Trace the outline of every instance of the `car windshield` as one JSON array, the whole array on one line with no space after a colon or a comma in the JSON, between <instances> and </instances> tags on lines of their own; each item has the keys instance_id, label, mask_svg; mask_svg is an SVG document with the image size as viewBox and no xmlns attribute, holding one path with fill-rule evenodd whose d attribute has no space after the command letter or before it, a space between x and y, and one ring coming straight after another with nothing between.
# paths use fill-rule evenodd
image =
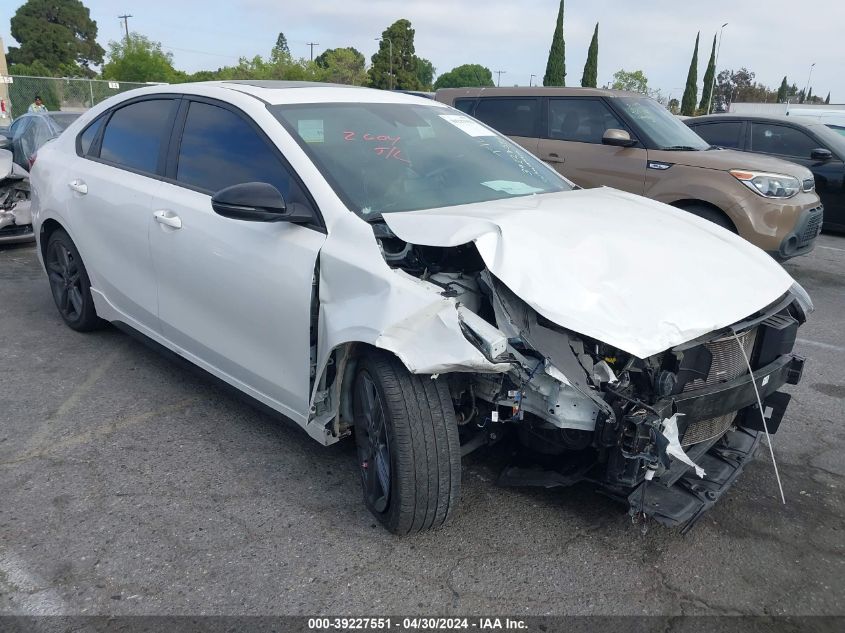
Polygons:
<instances>
[{"instance_id":1,"label":"car windshield","mask_svg":"<svg viewBox=\"0 0 845 633\"><path fill-rule=\"evenodd\" d=\"M845 126L834 125L832 124L827 124L827 128L828 127L840 135L845 136Z\"/></svg>"},{"instance_id":2,"label":"car windshield","mask_svg":"<svg viewBox=\"0 0 845 633\"><path fill-rule=\"evenodd\" d=\"M461 112L444 107L411 104L357 103L321 103L267 106L273 114L299 142L336 192L354 212L366 219L377 218L383 213L459 205L513 197L569 190L572 186L553 170L509 140Z\"/></svg>"},{"instance_id":3,"label":"car windshield","mask_svg":"<svg viewBox=\"0 0 845 633\"><path fill-rule=\"evenodd\" d=\"M619 97L613 101L619 104L628 115L659 149L683 151L697 151L710 149L710 145L656 101L646 97Z\"/></svg>"},{"instance_id":4,"label":"car windshield","mask_svg":"<svg viewBox=\"0 0 845 633\"><path fill-rule=\"evenodd\" d=\"M80 113L59 113L55 112L48 115L58 127L60 131L64 131L68 126L80 116Z\"/></svg>"}]
</instances>

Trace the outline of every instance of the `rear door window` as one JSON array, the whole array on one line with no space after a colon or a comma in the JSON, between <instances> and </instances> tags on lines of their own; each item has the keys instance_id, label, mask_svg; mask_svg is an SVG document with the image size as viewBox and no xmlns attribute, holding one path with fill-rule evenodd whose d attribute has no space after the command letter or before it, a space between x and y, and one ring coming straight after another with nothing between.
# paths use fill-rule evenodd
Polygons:
<instances>
[{"instance_id":1,"label":"rear door window","mask_svg":"<svg viewBox=\"0 0 845 633\"><path fill-rule=\"evenodd\" d=\"M472 114L473 107L476 100L473 98L469 98L467 99L459 99L455 100L454 105L455 108L463 112L468 114Z\"/></svg>"},{"instance_id":2,"label":"rear door window","mask_svg":"<svg viewBox=\"0 0 845 633\"><path fill-rule=\"evenodd\" d=\"M509 136L536 138L538 134L539 98L481 98L475 107L474 116L502 134Z\"/></svg>"},{"instance_id":3,"label":"rear door window","mask_svg":"<svg viewBox=\"0 0 845 633\"><path fill-rule=\"evenodd\" d=\"M156 174L172 128L172 117L177 101L173 99L152 99L129 104L114 111L105 127L101 145L100 158L116 165L138 171Z\"/></svg>"},{"instance_id":4,"label":"rear door window","mask_svg":"<svg viewBox=\"0 0 845 633\"><path fill-rule=\"evenodd\" d=\"M750 151L800 158L809 159L811 151L819 147L819 143L803 132L788 126L766 123L752 122L751 144Z\"/></svg>"},{"instance_id":5,"label":"rear door window","mask_svg":"<svg viewBox=\"0 0 845 633\"><path fill-rule=\"evenodd\" d=\"M709 123L705 123L694 126L690 126L696 134L700 136L711 145L719 147L738 149L742 148L742 142L743 122L737 121L725 121L727 122Z\"/></svg>"},{"instance_id":6,"label":"rear door window","mask_svg":"<svg viewBox=\"0 0 845 633\"><path fill-rule=\"evenodd\" d=\"M548 138L553 139L588 143L601 144L604 133L609 129L619 129L631 132L608 107L601 99L572 98L551 98L549 102L549 121Z\"/></svg>"}]
</instances>

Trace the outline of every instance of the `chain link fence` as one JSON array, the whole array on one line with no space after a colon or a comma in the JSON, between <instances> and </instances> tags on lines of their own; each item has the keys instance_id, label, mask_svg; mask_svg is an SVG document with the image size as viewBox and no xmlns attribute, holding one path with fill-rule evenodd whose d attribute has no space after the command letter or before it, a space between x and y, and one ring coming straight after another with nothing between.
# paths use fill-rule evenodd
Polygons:
<instances>
[{"instance_id":1,"label":"chain link fence","mask_svg":"<svg viewBox=\"0 0 845 633\"><path fill-rule=\"evenodd\" d=\"M0 97L4 102L7 121L23 114L34 101L36 96L40 96L49 111L83 111L111 96L134 89L150 85L146 83L83 79L19 76L0 76Z\"/></svg>"}]
</instances>

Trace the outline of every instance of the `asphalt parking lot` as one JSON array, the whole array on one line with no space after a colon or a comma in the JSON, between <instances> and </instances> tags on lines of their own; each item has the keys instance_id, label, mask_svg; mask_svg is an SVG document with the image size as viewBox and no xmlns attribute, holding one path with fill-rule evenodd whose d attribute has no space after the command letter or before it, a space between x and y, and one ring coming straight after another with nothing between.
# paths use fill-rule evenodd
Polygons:
<instances>
[{"instance_id":1,"label":"asphalt parking lot","mask_svg":"<svg viewBox=\"0 0 845 633\"><path fill-rule=\"evenodd\" d=\"M291 424L269 417L220 389L216 383L151 350L113 328L83 336L62 325L32 246L0 248L0 614L470 614L844 614L845 602L845 237L822 235L815 252L785 265L813 296L817 310L800 332L796 351L808 357L803 383L791 388L792 404L774 444L788 502L782 506L767 449L763 448L728 495L686 536L654 525L644 535L620 506L594 493L588 485L551 491L496 488L499 459L494 450L479 451L464 460L462 500L456 517L444 530L398 539L379 528L361 503L352 442L324 449Z\"/></svg>"}]
</instances>

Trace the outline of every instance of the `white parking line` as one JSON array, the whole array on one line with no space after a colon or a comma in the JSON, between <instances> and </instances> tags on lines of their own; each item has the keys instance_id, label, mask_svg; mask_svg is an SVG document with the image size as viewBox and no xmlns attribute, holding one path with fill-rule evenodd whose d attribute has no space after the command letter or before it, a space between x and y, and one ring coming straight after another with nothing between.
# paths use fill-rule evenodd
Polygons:
<instances>
[{"instance_id":1,"label":"white parking line","mask_svg":"<svg viewBox=\"0 0 845 633\"><path fill-rule=\"evenodd\" d=\"M841 252L845 252L845 249L834 247L827 246L823 245L817 245L817 249L818 248L837 251Z\"/></svg>"},{"instance_id":2,"label":"white parking line","mask_svg":"<svg viewBox=\"0 0 845 633\"><path fill-rule=\"evenodd\" d=\"M798 338L797 337L796 342L803 344L817 347L834 351L841 352L845 352L845 347L835 345L826 343L818 342L806 339Z\"/></svg>"},{"instance_id":3,"label":"white parking line","mask_svg":"<svg viewBox=\"0 0 845 633\"><path fill-rule=\"evenodd\" d=\"M48 586L42 579L26 570L26 565L19 559L10 553L0 551L0 586L10 599L12 613L23 615L59 615L71 613L70 605L64 601L56 590ZM2 587L6 584L11 587Z\"/></svg>"}]
</instances>

